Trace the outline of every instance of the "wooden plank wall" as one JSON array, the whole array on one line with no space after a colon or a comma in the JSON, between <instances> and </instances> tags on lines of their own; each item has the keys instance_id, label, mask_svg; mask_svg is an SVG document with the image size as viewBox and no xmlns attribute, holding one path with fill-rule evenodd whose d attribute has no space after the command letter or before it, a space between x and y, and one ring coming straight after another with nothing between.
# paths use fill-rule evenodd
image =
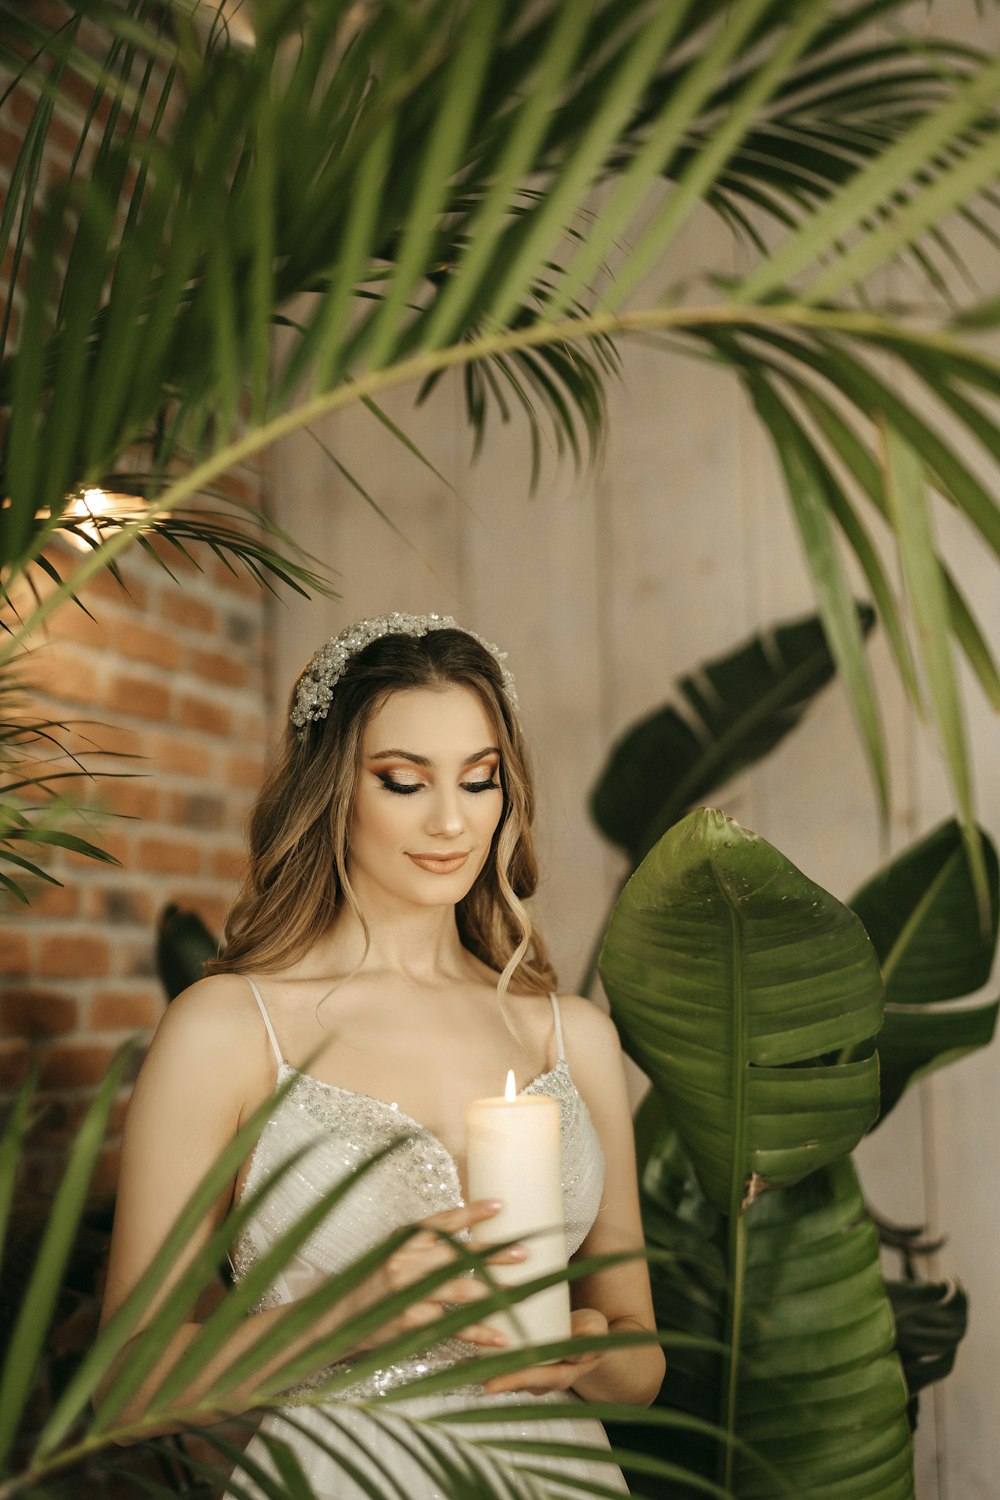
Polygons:
<instances>
[{"instance_id":1,"label":"wooden plank wall","mask_svg":"<svg viewBox=\"0 0 1000 1500\"><path fill-rule=\"evenodd\" d=\"M601 462L581 476L549 454L537 495L528 495L528 444L522 423L496 424L475 467L457 380L445 382L420 412L404 390L385 403L449 483L424 468L367 413L351 411L323 424L316 434L368 488L392 527L349 487L310 434L299 434L278 449L273 466L275 516L339 575L340 600L273 605L273 670L279 702L301 664L323 640L356 618L396 609L449 612L510 652L540 785L540 842L546 876L537 905L566 989L573 990L621 869L587 820L586 796L611 742L634 718L663 702L676 675L775 621L813 610L812 592L773 456L732 380L709 364L679 358L648 342L626 349L624 380L612 389L609 440ZM923 1404L918 1443L919 1500L995 1500L1000 1459L995 1349L1000 1338L1000 1200L995 1190L1000 1134L996 1048L922 1084L860 1153L870 1200L884 1216L948 1236L936 1269L963 1282L971 1297L971 1328L952 1377ZM718 803L781 848L803 870L841 897L948 813L950 804L938 749L906 710L878 634L871 645L893 759L893 808L888 827L881 829L871 784L844 699L836 686L825 693L801 728L760 769L721 791ZM995 565L955 517L940 516L942 542L992 641L1000 646L1000 596ZM983 823L1000 839L997 724L974 685L966 683ZM662 284L713 260L716 224L696 224ZM995 287L995 274L982 262L983 286Z\"/></svg>"}]
</instances>

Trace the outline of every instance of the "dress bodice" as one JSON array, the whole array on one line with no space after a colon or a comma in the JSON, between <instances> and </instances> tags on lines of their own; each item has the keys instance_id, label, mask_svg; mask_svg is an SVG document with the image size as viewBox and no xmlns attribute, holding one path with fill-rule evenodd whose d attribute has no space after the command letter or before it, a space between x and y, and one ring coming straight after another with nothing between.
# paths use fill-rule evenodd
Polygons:
<instances>
[{"instance_id":1,"label":"dress bodice","mask_svg":"<svg viewBox=\"0 0 1000 1500\"><path fill-rule=\"evenodd\" d=\"M430 1131L389 1102L323 1082L292 1067L282 1056L262 998L251 981L278 1063L278 1085L286 1084L260 1134L242 1191L243 1197L261 1188L281 1165L297 1154L297 1160L256 1207L232 1248L231 1259L236 1279L242 1279L282 1233L339 1182L380 1151L387 1151L337 1202L258 1301L257 1309L282 1304L306 1295L321 1277L336 1274L399 1227L464 1204L456 1159ZM564 1212L568 1255L577 1251L599 1211L604 1181L605 1157L585 1103L576 1090L564 1052L558 1001L552 997L559 1057L555 1065L531 1081L521 1093L549 1095L559 1104ZM379 1371L341 1395L375 1394L421 1372L445 1366L474 1352L472 1344L449 1338L419 1356Z\"/></svg>"}]
</instances>

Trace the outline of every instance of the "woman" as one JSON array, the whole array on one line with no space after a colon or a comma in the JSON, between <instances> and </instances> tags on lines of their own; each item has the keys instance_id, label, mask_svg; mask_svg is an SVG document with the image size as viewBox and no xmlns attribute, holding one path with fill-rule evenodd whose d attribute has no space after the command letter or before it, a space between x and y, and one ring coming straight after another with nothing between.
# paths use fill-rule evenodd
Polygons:
<instances>
[{"instance_id":1,"label":"woman","mask_svg":"<svg viewBox=\"0 0 1000 1500\"><path fill-rule=\"evenodd\" d=\"M128 1117L104 1315L110 1316L135 1285L197 1181L248 1116L285 1082L256 1148L187 1251L192 1257L233 1201L258 1188L297 1149L306 1153L255 1213L231 1252L235 1274L245 1276L276 1236L321 1194L380 1148L393 1147L335 1207L183 1400L190 1403L295 1300L404 1224L422 1228L311 1334L311 1338L456 1257L445 1235L485 1237L497 1204L464 1201L464 1109L471 1098L495 1094L509 1066L523 1090L552 1095L560 1104L568 1250L583 1257L642 1247L630 1118L616 1032L608 1017L584 999L554 996L554 972L523 904L537 883L530 829L533 805L512 680L497 650L445 617L396 615L354 625L318 652L295 685L284 753L257 801L250 825L250 869L210 974L172 1002L137 1079ZM394 1415L532 1397L649 1403L659 1387L664 1361L651 1344L545 1364L436 1398L384 1404L385 1417L329 1404L266 1416L261 1430L287 1439L319 1496L361 1496L327 1445L369 1477L388 1474L410 1500L428 1500L440 1493L421 1465L407 1459L390 1431ZM377 1396L414 1374L504 1346L504 1336L474 1316L484 1283L460 1274L349 1350L344 1367L398 1333L468 1302L470 1321L461 1338L434 1342L419 1356L371 1373L341 1394ZM645 1261L634 1258L574 1283L573 1335L654 1327ZM585 1419L487 1429L493 1434L602 1443L599 1424ZM198 1329L190 1322L133 1399L137 1414ZM555 1471L626 1489L613 1465L554 1462ZM247 1457L270 1472L265 1440L256 1436ZM496 1253L497 1262L531 1259L524 1245ZM232 1493L258 1493L237 1470ZM249 1382L226 1401L233 1411Z\"/></svg>"}]
</instances>

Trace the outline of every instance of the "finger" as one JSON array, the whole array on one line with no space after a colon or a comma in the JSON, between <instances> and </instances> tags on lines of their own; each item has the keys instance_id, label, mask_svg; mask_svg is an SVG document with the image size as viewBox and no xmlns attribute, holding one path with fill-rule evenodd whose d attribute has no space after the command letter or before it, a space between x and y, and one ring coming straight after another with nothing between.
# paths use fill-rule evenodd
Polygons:
<instances>
[{"instance_id":1,"label":"finger","mask_svg":"<svg viewBox=\"0 0 1000 1500\"><path fill-rule=\"evenodd\" d=\"M436 1288L433 1292L428 1294L433 1300L446 1304L462 1305L479 1301L492 1295L491 1289L482 1282L467 1275L463 1275Z\"/></svg>"},{"instance_id":2,"label":"finger","mask_svg":"<svg viewBox=\"0 0 1000 1500\"><path fill-rule=\"evenodd\" d=\"M600 1356L589 1354L547 1365L533 1367L492 1378L484 1383L484 1390L492 1394L504 1391L526 1391L533 1394L542 1394L548 1391L567 1389L589 1368L598 1363Z\"/></svg>"},{"instance_id":3,"label":"finger","mask_svg":"<svg viewBox=\"0 0 1000 1500\"><path fill-rule=\"evenodd\" d=\"M440 1230L450 1234L495 1216L502 1206L500 1200L480 1200L432 1215L421 1222L425 1228Z\"/></svg>"},{"instance_id":4,"label":"finger","mask_svg":"<svg viewBox=\"0 0 1000 1500\"><path fill-rule=\"evenodd\" d=\"M472 1324L460 1331L459 1337L463 1340L486 1347L498 1349L507 1347L508 1341L506 1335L486 1324Z\"/></svg>"},{"instance_id":5,"label":"finger","mask_svg":"<svg viewBox=\"0 0 1000 1500\"><path fill-rule=\"evenodd\" d=\"M528 1257L529 1251L524 1245L516 1244L494 1252L487 1259L487 1264L503 1264L524 1262Z\"/></svg>"}]
</instances>

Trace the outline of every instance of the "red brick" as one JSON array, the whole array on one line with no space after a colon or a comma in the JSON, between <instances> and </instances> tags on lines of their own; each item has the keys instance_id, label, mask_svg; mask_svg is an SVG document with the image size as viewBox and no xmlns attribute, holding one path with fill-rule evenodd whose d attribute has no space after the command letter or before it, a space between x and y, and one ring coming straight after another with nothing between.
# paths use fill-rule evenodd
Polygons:
<instances>
[{"instance_id":1,"label":"red brick","mask_svg":"<svg viewBox=\"0 0 1000 1500\"><path fill-rule=\"evenodd\" d=\"M261 496L261 474L256 470L243 468L229 471L215 482L217 489L228 498L244 504L254 506L259 505Z\"/></svg>"},{"instance_id":2,"label":"red brick","mask_svg":"<svg viewBox=\"0 0 1000 1500\"><path fill-rule=\"evenodd\" d=\"M92 598L106 600L132 613L143 611L148 607L148 588L137 579L129 569L123 570L124 587L113 578L109 571L105 569L93 576L86 584L83 594L83 603L92 608ZM100 610L93 610L94 614L100 614Z\"/></svg>"},{"instance_id":3,"label":"red brick","mask_svg":"<svg viewBox=\"0 0 1000 1500\"><path fill-rule=\"evenodd\" d=\"M157 770L164 770L188 776L208 778L213 772L214 752L199 743L170 734L161 734L153 739L151 757Z\"/></svg>"},{"instance_id":4,"label":"red brick","mask_svg":"<svg viewBox=\"0 0 1000 1500\"><path fill-rule=\"evenodd\" d=\"M170 798L168 813L169 821L175 825L201 829L217 829L223 826L226 820L226 809L224 801L221 797L200 793L173 793Z\"/></svg>"},{"instance_id":5,"label":"red brick","mask_svg":"<svg viewBox=\"0 0 1000 1500\"><path fill-rule=\"evenodd\" d=\"M79 140L79 135L54 113L50 121L46 147L47 153L55 151L64 155L67 159L71 159Z\"/></svg>"},{"instance_id":6,"label":"red brick","mask_svg":"<svg viewBox=\"0 0 1000 1500\"><path fill-rule=\"evenodd\" d=\"M109 1135L120 1135L124 1127L131 1095L131 1089L116 1098L109 1116L107 1130Z\"/></svg>"},{"instance_id":7,"label":"red brick","mask_svg":"<svg viewBox=\"0 0 1000 1500\"><path fill-rule=\"evenodd\" d=\"M232 728L232 717L229 711L208 700L191 696L187 696L181 700L180 715L182 721L186 726L222 736L230 736Z\"/></svg>"},{"instance_id":8,"label":"red brick","mask_svg":"<svg viewBox=\"0 0 1000 1500\"><path fill-rule=\"evenodd\" d=\"M215 634L217 626L217 611L205 602L192 598L190 593L171 590L165 590L162 596L160 610L162 617L172 623L197 632L204 636Z\"/></svg>"},{"instance_id":9,"label":"red brick","mask_svg":"<svg viewBox=\"0 0 1000 1500\"><path fill-rule=\"evenodd\" d=\"M197 845L191 842L155 837L147 837L140 840L137 853L137 863L141 870L155 873L194 874L200 870L201 856Z\"/></svg>"},{"instance_id":10,"label":"red brick","mask_svg":"<svg viewBox=\"0 0 1000 1500\"><path fill-rule=\"evenodd\" d=\"M116 638L117 649L124 656L171 670L179 665L182 653L180 645L172 634L133 623Z\"/></svg>"},{"instance_id":11,"label":"red brick","mask_svg":"<svg viewBox=\"0 0 1000 1500\"><path fill-rule=\"evenodd\" d=\"M240 687L246 685L248 674L246 666L229 653L215 651L193 650L189 653L188 662L189 669L199 676L211 682Z\"/></svg>"},{"instance_id":12,"label":"red brick","mask_svg":"<svg viewBox=\"0 0 1000 1500\"><path fill-rule=\"evenodd\" d=\"M145 741L141 732L133 728L104 722L88 725L86 729L70 726L70 733L63 737L62 742L66 750L81 756L91 756L98 752L116 756L117 762L112 769L122 769L121 758L140 759L145 752Z\"/></svg>"},{"instance_id":13,"label":"red brick","mask_svg":"<svg viewBox=\"0 0 1000 1500\"><path fill-rule=\"evenodd\" d=\"M120 864L125 864L129 860L133 840L123 831L113 831L103 824L98 831L88 830L89 841L104 851ZM68 865L84 868L92 874L98 866L93 857L76 851L68 850L61 856ZM99 867L103 869L114 868L102 863Z\"/></svg>"},{"instance_id":14,"label":"red brick","mask_svg":"<svg viewBox=\"0 0 1000 1500\"><path fill-rule=\"evenodd\" d=\"M120 778L107 780L103 784L103 802L111 812L136 818L155 819L160 815L160 793L150 779L140 776L125 776Z\"/></svg>"},{"instance_id":15,"label":"red brick","mask_svg":"<svg viewBox=\"0 0 1000 1500\"><path fill-rule=\"evenodd\" d=\"M131 716L157 720L167 719L170 709L170 690L166 687L139 677L119 676L113 681L108 698L108 705L111 709Z\"/></svg>"},{"instance_id":16,"label":"red brick","mask_svg":"<svg viewBox=\"0 0 1000 1500\"><path fill-rule=\"evenodd\" d=\"M63 1034L74 1029L78 1019L76 1002L59 992L24 987L6 990L0 997L0 1031L7 1036L34 1037Z\"/></svg>"},{"instance_id":17,"label":"red brick","mask_svg":"<svg viewBox=\"0 0 1000 1500\"><path fill-rule=\"evenodd\" d=\"M71 602L67 602L56 609L43 628L43 636L59 641L67 641L79 646L93 648L99 650L107 648L112 642L112 637L106 625L95 616L87 614Z\"/></svg>"},{"instance_id":18,"label":"red brick","mask_svg":"<svg viewBox=\"0 0 1000 1500\"><path fill-rule=\"evenodd\" d=\"M114 1051L110 1046L84 1042L55 1044L48 1049L42 1061L40 1080L43 1087L54 1088L82 1087L99 1083L108 1070Z\"/></svg>"},{"instance_id":19,"label":"red brick","mask_svg":"<svg viewBox=\"0 0 1000 1500\"><path fill-rule=\"evenodd\" d=\"M0 1042L0 1087L11 1089L20 1088L26 1080L31 1053L27 1042L21 1039L8 1042Z\"/></svg>"},{"instance_id":20,"label":"red brick","mask_svg":"<svg viewBox=\"0 0 1000 1500\"><path fill-rule=\"evenodd\" d=\"M150 993L139 990L116 991L109 990L98 992L93 999L90 1015L90 1029L95 1032L106 1031L133 1031L153 1028L158 1024L163 1008L162 1002Z\"/></svg>"},{"instance_id":21,"label":"red brick","mask_svg":"<svg viewBox=\"0 0 1000 1500\"><path fill-rule=\"evenodd\" d=\"M0 975L27 974L31 971L31 950L28 938L25 934L8 931L0 932Z\"/></svg>"},{"instance_id":22,"label":"red brick","mask_svg":"<svg viewBox=\"0 0 1000 1500\"><path fill-rule=\"evenodd\" d=\"M135 925L147 927L153 922L155 915L154 901L148 891L133 885L96 886L89 891L87 906L90 915L114 925Z\"/></svg>"},{"instance_id":23,"label":"red brick","mask_svg":"<svg viewBox=\"0 0 1000 1500\"><path fill-rule=\"evenodd\" d=\"M41 939L37 970L40 975L51 977L64 977L77 978L101 976L109 972L110 952L107 942L102 938L88 934L47 935Z\"/></svg>"},{"instance_id":24,"label":"red brick","mask_svg":"<svg viewBox=\"0 0 1000 1500\"><path fill-rule=\"evenodd\" d=\"M60 81L60 86L63 92L75 100L80 107L87 112L93 105L96 122L102 125L106 123L110 113L110 99L106 92L101 94L95 99L95 91L93 83L72 70L66 69Z\"/></svg>"},{"instance_id":25,"label":"red brick","mask_svg":"<svg viewBox=\"0 0 1000 1500\"><path fill-rule=\"evenodd\" d=\"M31 914L36 917L71 917L78 913L80 905L80 890L74 885L58 885L40 884L29 892L31 901Z\"/></svg>"},{"instance_id":26,"label":"red brick","mask_svg":"<svg viewBox=\"0 0 1000 1500\"><path fill-rule=\"evenodd\" d=\"M30 658L29 672L31 684L34 690L56 698L78 703L94 704L99 699L98 676L93 666L77 654L55 646L35 651Z\"/></svg>"},{"instance_id":27,"label":"red brick","mask_svg":"<svg viewBox=\"0 0 1000 1500\"><path fill-rule=\"evenodd\" d=\"M70 1106L65 1100L49 1099L46 1103L43 1114L29 1135L30 1147L51 1150L57 1148L64 1151L72 1143L76 1129Z\"/></svg>"},{"instance_id":28,"label":"red brick","mask_svg":"<svg viewBox=\"0 0 1000 1500\"><path fill-rule=\"evenodd\" d=\"M150 550L164 562L175 577L190 577L199 573L198 565L181 553L161 535L147 537ZM170 581L168 577L164 586L170 587Z\"/></svg>"},{"instance_id":29,"label":"red brick","mask_svg":"<svg viewBox=\"0 0 1000 1500\"><path fill-rule=\"evenodd\" d=\"M230 571L220 559L215 559L211 575L216 585L225 591L243 597L260 597L261 585L238 564L234 564L234 571Z\"/></svg>"},{"instance_id":30,"label":"red brick","mask_svg":"<svg viewBox=\"0 0 1000 1500\"><path fill-rule=\"evenodd\" d=\"M117 1187L120 1167L120 1146L114 1142L103 1146L99 1155L91 1181L90 1192L94 1197L113 1194Z\"/></svg>"},{"instance_id":31,"label":"red brick","mask_svg":"<svg viewBox=\"0 0 1000 1500\"><path fill-rule=\"evenodd\" d=\"M264 757L233 753L226 758L226 778L227 784L249 788L255 791L260 788L265 774Z\"/></svg>"},{"instance_id":32,"label":"red brick","mask_svg":"<svg viewBox=\"0 0 1000 1500\"><path fill-rule=\"evenodd\" d=\"M231 906L230 901L219 897L194 897L189 892L177 897L177 904L183 904L198 915L212 934L221 935Z\"/></svg>"},{"instance_id":33,"label":"red brick","mask_svg":"<svg viewBox=\"0 0 1000 1500\"><path fill-rule=\"evenodd\" d=\"M247 855L243 847L227 849L217 849L212 853L211 864L212 874L219 879L232 881L242 879L245 872Z\"/></svg>"},{"instance_id":34,"label":"red brick","mask_svg":"<svg viewBox=\"0 0 1000 1500\"><path fill-rule=\"evenodd\" d=\"M107 1135L119 1135L122 1129L131 1096L131 1084L128 1084L117 1094L108 1118ZM78 1130L86 1116L91 1103L89 1099L77 1097L61 1098L59 1103L73 1130Z\"/></svg>"}]
</instances>

